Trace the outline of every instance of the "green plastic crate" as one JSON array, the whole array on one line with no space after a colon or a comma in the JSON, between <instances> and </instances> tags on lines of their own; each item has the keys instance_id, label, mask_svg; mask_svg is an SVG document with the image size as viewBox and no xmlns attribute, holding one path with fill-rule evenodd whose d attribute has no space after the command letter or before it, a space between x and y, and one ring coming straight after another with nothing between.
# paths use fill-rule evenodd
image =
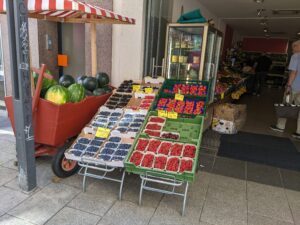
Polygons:
<instances>
[{"instance_id":1,"label":"green plastic crate","mask_svg":"<svg viewBox=\"0 0 300 225\"><path fill-rule=\"evenodd\" d=\"M195 175L197 168L199 157L200 148L202 136L203 125L204 117L202 116L198 116L192 119L182 118L178 118L177 120L167 119L166 124L169 129L173 127L179 130L182 124L186 124L186 126L193 126L193 130L197 133L192 136L188 136L190 132L183 130L182 133L180 131L180 138L178 141L174 141L169 139L159 138L151 138L146 134L142 133L145 127L150 116L157 116L157 111L150 111L147 116L143 125L133 144L127 157L125 161L125 168L127 172L138 174L150 174L156 176L167 178L174 178L177 180L186 181L190 182L194 181ZM196 145L196 152L194 160L193 167L191 172L178 173L167 171L163 171L156 169L147 168L136 166L132 163L130 161L131 156L136 146L137 142L139 138L152 139L157 139L162 141L166 141L175 143L179 143L178 142L188 144L192 144ZM196 126L198 128L196 131Z\"/></svg>"}]
</instances>

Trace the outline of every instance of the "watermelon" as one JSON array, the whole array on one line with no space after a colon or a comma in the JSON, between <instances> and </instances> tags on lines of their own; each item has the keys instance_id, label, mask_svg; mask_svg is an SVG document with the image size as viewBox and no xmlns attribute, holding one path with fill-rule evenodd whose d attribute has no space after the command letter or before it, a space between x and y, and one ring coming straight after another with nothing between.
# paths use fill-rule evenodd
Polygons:
<instances>
[{"instance_id":1,"label":"watermelon","mask_svg":"<svg viewBox=\"0 0 300 225\"><path fill-rule=\"evenodd\" d=\"M44 98L46 93L49 88L57 84L57 81L53 79L52 80L44 77L42 82L42 86L41 90L40 97ZM33 73L34 83L35 89L37 84L37 83L39 75L40 74L38 74L34 72ZM51 74L50 71L45 71L49 74Z\"/></svg>"},{"instance_id":2,"label":"watermelon","mask_svg":"<svg viewBox=\"0 0 300 225\"><path fill-rule=\"evenodd\" d=\"M104 89L106 93L111 93L113 90L113 88L107 85L108 86L103 87L103 89Z\"/></svg>"},{"instance_id":3,"label":"watermelon","mask_svg":"<svg viewBox=\"0 0 300 225\"><path fill-rule=\"evenodd\" d=\"M98 80L99 87L101 87L101 88L108 85L110 80L108 74L104 73L105 72L101 72L96 75L96 79Z\"/></svg>"},{"instance_id":4,"label":"watermelon","mask_svg":"<svg viewBox=\"0 0 300 225\"><path fill-rule=\"evenodd\" d=\"M60 85L65 87L66 88L67 88L71 85L75 83L75 79L70 75L62 75L64 76L60 77L59 82Z\"/></svg>"},{"instance_id":5,"label":"watermelon","mask_svg":"<svg viewBox=\"0 0 300 225\"><path fill-rule=\"evenodd\" d=\"M83 84L84 88L90 91L93 91L98 88L98 82L96 78L92 77L88 77L84 79Z\"/></svg>"},{"instance_id":6,"label":"watermelon","mask_svg":"<svg viewBox=\"0 0 300 225\"><path fill-rule=\"evenodd\" d=\"M67 103L69 100L69 90L64 87L60 85L55 85L48 89L47 93L46 91L45 99L54 103L60 105Z\"/></svg>"},{"instance_id":7,"label":"watermelon","mask_svg":"<svg viewBox=\"0 0 300 225\"><path fill-rule=\"evenodd\" d=\"M84 75L77 77L77 79L76 80L78 84L83 84L84 79L88 77L85 75Z\"/></svg>"},{"instance_id":8,"label":"watermelon","mask_svg":"<svg viewBox=\"0 0 300 225\"><path fill-rule=\"evenodd\" d=\"M72 85L68 87L68 90L70 94L70 100L69 98L70 102L76 103L74 102L79 102L85 98L85 91L84 87L80 84L72 84Z\"/></svg>"},{"instance_id":9,"label":"watermelon","mask_svg":"<svg viewBox=\"0 0 300 225\"><path fill-rule=\"evenodd\" d=\"M86 89L85 90L85 95L88 96L93 96L93 93L90 91Z\"/></svg>"},{"instance_id":10,"label":"watermelon","mask_svg":"<svg viewBox=\"0 0 300 225\"><path fill-rule=\"evenodd\" d=\"M95 96L98 96L106 94L106 93L105 89L101 88L98 88L94 90L93 93Z\"/></svg>"}]
</instances>

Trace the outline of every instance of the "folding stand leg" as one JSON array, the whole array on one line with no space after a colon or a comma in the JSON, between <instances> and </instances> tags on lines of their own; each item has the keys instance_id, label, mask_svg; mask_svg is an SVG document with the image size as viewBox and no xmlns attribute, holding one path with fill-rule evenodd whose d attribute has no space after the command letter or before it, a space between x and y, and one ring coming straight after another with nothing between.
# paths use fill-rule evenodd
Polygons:
<instances>
[{"instance_id":1,"label":"folding stand leg","mask_svg":"<svg viewBox=\"0 0 300 225\"><path fill-rule=\"evenodd\" d=\"M183 217L185 213L186 201L187 197L188 187L189 185L187 181L186 184L184 195L183 206L182 211L182 215Z\"/></svg>"},{"instance_id":2,"label":"folding stand leg","mask_svg":"<svg viewBox=\"0 0 300 225\"><path fill-rule=\"evenodd\" d=\"M120 184L119 196L119 200L122 200L122 192L124 183L125 173L125 168L123 171L122 178Z\"/></svg>"},{"instance_id":3,"label":"folding stand leg","mask_svg":"<svg viewBox=\"0 0 300 225\"><path fill-rule=\"evenodd\" d=\"M83 177L83 192L86 192L86 177L88 176L86 176L88 168L89 167L85 167Z\"/></svg>"},{"instance_id":4,"label":"folding stand leg","mask_svg":"<svg viewBox=\"0 0 300 225\"><path fill-rule=\"evenodd\" d=\"M142 203L142 196L143 192L144 184L145 181L142 179L140 188L139 201L139 205L143 204Z\"/></svg>"}]
</instances>

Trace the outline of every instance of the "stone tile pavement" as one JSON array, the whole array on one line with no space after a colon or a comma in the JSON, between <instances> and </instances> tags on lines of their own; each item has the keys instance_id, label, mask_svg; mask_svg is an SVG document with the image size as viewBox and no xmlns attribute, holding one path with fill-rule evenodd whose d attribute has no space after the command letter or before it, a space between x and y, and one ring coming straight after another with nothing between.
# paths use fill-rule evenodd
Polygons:
<instances>
[{"instance_id":1,"label":"stone tile pavement","mask_svg":"<svg viewBox=\"0 0 300 225\"><path fill-rule=\"evenodd\" d=\"M137 205L139 190L139 177L131 174L127 175L123 193L123 200L119 201L117 197L118 189L118 184L107 181L88 179L86 192L82 193L82 177L77 175L64 179L53 179L54 175L51 170L51 158L38 158L36 162L38 187L33 193L24 193L18 188L17 169L14 165L15 157L15 145L13 135L3 132L0 136L0 225L38 225L42 224L51 225L119 225L125 224L136 225L183 225L187 224L200 225L300 225L300 173L252 163L218 157L206 151L202 152L200 159L200 169L196 176L195 182L189 188L186 215L182 217L180 213L182 202L180 198L145 191L142 206ZM0 132L8 128L2 128L4 123L0 123Z\"/></svg>"}]
</instances>

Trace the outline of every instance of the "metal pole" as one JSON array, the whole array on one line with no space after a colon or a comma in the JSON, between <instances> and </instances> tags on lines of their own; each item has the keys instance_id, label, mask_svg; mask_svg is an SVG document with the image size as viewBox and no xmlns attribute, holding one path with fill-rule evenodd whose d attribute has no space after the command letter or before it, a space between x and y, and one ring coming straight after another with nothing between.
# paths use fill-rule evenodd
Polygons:
<instances>
[{"instance_id":1,"label":"metal pole","mask_svg":"<svg viewBox=\"0 0 300 225\"><path fill-rule=\"evenodd\" d=\"M31 88L30 77L29 54L28 18L27 6L24 0L6 0L9 37L10 56L11 64L11 73L13 88L14 121L15 126L16 146L19 171L19 175L18 178L20 187L25 191L32 191L36 186L36 174L34 150L34 141L32 119L32 107Z\"/></svg>"}]
</instances>

